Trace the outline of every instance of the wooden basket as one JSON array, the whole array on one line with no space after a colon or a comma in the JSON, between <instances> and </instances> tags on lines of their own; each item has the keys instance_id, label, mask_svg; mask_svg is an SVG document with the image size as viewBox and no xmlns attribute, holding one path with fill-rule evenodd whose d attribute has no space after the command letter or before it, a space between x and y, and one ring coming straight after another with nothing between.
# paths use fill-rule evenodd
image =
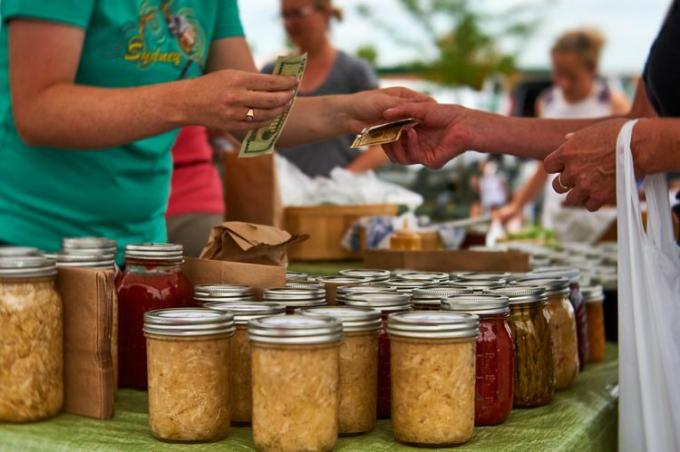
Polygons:
<instances>
[{"instance_id":1,"label":"wooden basket","mask_svg":"<svg viewBox=\"0 0 680 452\"><path fill-rule=\"evenodd\" d=\"M320 206L300 207L287 207L284 212L284 219L285 229L292 234L310 234L310 239L289 249L287 254L291 260L336 260L359 259L363 256L361 252L349 252L341 246L341 242L348 228L358 219L365 216L396 216L398 212L398 205L383 205Z\"/></svg>"}]
</instances>

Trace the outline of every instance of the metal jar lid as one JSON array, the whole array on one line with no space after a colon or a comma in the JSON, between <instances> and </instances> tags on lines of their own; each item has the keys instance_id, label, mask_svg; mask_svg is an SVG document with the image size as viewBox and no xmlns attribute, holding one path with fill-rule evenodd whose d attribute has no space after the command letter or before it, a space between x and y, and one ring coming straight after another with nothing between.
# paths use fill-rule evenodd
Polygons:
<instances>
[{"instance_id":1,"label":"metal jar lid","mask_svg":"<svg viewBox=\"0 0 680 452\"><path fill-rule=\"evenodd\" d=\"M376 309L382 312L391 312L409 310L411 307L410 295L402 293L357 293L346 296L345 305L352 306L366 307Z\"/></svg>"},{"instance_id":2,"label":"metal jar lid","mask_svg":"<svg viewBox=\"0 0 680 452\"><path fill-rule=\"evenodd\" d=\"M599 285L593 286L586 286L581 288L581 291L584 301L588 303L593 303L602 302L604 299L604 294L603 287Z\"/></svg>"},{"instance_id":3,"label":"metal jar lid","mask_svg":"<svg viewBox=\"0 0 680 452\"><path fill-rule=\"evenodd\" d=\"M41 256L42 252L38 248L30 247L1 246L0 247L0 258L11 257Z\"/></svg>"},{"instance_id":4,"label":"metal jar lid","mask_svg":"<svg viewBox=\"0 0 680 452\"><path fill-rule=\"evenodd\" d=\"M0 257L0 278L5 279L36 278L51 277L57 275L56 263L44 256L23 256L19 257Z\"/></svg>"},{"instance_id":5,"label":"metal jar lid","mask_svg":"<svg viewBox=\"0 0 680 452\"><path fill-rule=\"evenodd\" d=\"M527 274L527 279L538 279L558 277L565 277L569 280L570 284L578 284L580 280L580 270L576 268L568 267L548 266L550 267L544 267L538 268Z\"/></svg>"},{"instance_id":6,"label":"metal jar lid","mask_svg":"<svg viewBox=\"0 0 680 452\"><path fill-rule=\"evenodd\" d=\"M317 289L324 289L325 287L323 284L315 280L311 280L304 282L286 282L284 287L294 289L306 289L310 288Z\"/></svg>"},{"instance_id":7,"label":"metal jar lid","mask_svg":"<svg viewBox=\"0 0 680 452\"><path fill-rule=\"evenodd\" d=\"M339 303L345 303L348 296L358 294L376 293L381 294L394 294L398 293L396 289L380 286L376 286L372 284L370 285L342 286L337 288L336 293L336 301Z\"/></svg>"},{"instance_id":8,"label":"metal jar lid","mask_svg":"<svg viewBox=\"0 0 680 452\"><path fill-rule=\"evenodd\" d=\"M507 286L507 282L502 280L500 281L487 281L482 280L478 281L459 281L451 282L447 283L447 287L466 289L475 291L488 290L499 288Z\"/></svg>"},{"instance_id":9,"label":"metal jar lid","mask_svg":"<svg viewBox=\"0 0 680 452\"><path fill-rule=\"evenodd\" d=\"M419 280L431 282L437 282L441 283L449 280L449 274L444 272L431 272L417 271L403 270L399 270L392 273L393 277L397 279L414 280Z\"/></svg>"},{"instance_id":10,"label":"metal jar lid","mask_svg":"<svg viewBox=\"0 0 680 452\"><path fill-rule=\"evenodd\" d=\"M285 306L277 303L257 302L208 302L203 304L204 308L227 312L233 314L235 324L240 325L247 325L249 321L257 318L281 315L285 315Z\"/></svg>"},{"instance_id":11,"label":"metal jar lid","mask_svg":"<svg viewBox=\"0 0 680 452\"><path fill-rule=\"evenodd\" d=\"M366 278L372 281L385 281L391 278L391 273L389 270L371 269L347 269L339 271L339 275L345 276L362 278Z\"/></svg>"},{"instance_id":12,"label":"metal jar lid","mask_svg":"<svg viewBox=\"0 0 680 452\"><path fill-rule=\"evenodd\" d=\"M381 325L381 315L378 310L369 308L344 306L331 306L327 307L316 307L299 309L297 313L302 315L311 316L331 317L341 321L344 332L358 332L377 331Z\"/></svg>"},{"instance_id":13,"label":"metal jar lid","mask_svg":"<svg viewBox=\"0 0 680 452\"><path fill-rule=\"evenodd\" d=\"M289 282L301 282L308 281L310 278L308 274L307 273L299 272L287 272L286 275L286 281Z\"/></svg>"},{"instance_id":14,"label":"metal jar lid","mask_svg":"<svg viewBox=\"0 0 680 452\"><path fill-rule=\"evenodd\" d=\"M461 312L465 312L482 316L507 314L509 311L509 300L507 296L487 294L479 294L475 295L459 295L448 297L442 301L442 309L447 310Z\"/></svg>"},{"instance_id":15,"label":"metal jar lid","mask_svg":"<svg viewBox=\"0 0 680 452\"><path fill-rule=\"evenodd\" d=\"M234 317L231 313L204 308L172 308L149 311L144 314L144 326L143 331L147 334L166 336L176 336L187 337L217 335L233 335L235 330Z\"/></svg>"},{"instance_id":16,"label":"metal jar lid","mask_svg":"<svg viewBox=\"0 0 680 452\"><path fill-rule=\"evenodd\" d=\"M394 288L399 292L410 293L416 289L428 288L435 287L436 283L432 281L417 280L395 279L390 279L384 283L387 288Z\"/></svg>"},{"instance_id":17,"label":"metal jar lid","mask_svg":"<svg viewBox=\"0 0 680 452\"><path fill-rule=\"evenodd\" d=\"M442 300L450 296L472 294L472 290L464 288L450 287L437 287L433 288L415 289L412 294L412 302L414 305L441 306Z\"/></svg>"},{"instance_id":18,"label":"metal jar lid","mask_svg":"<svg viewBox=\"0 0 680 452\"><path fill-rule=\"evenodd\" d=\"M514 285L487 291L491 294L500 295L508 297L510 306L524 304L531 304L541 302L547 300L546 289L540 286L518 285Z\"/></svg>"},{"instance_id":19,"label":"metal jar lid","mask_svg":"<svg viewBox=\"0 0 680 452\"><path fill-rule=\"evenodd\" d=\"M250 301L255 299L255 292L254 288L248 286L227 284L202 284L194 286L194 300L201 302L231 302Z\"/></svg>"},{"instance_id":20,"label":"metal jar lid","mask_svg":"<svg viewBox=\"0 0 680 452\"><path fill-rule=\"evenodd\" d=\"M250 341L275 344L306 345L332 343L336 343L342 340L342 323L333 317L322 317L293 314L294 315L266 317L250 320L248 329Z\"/></svg>"},{"instance_id":21,"label":"metal jar lid","mask_svg":"<svg viewBox=\"0 0 680 452\"><path fill-rule=\"evenodd\" d=\"M340 275L330 276L317 278L317 281L324 284L344 285L361 284L370 282L370 279L366 278L349 277Z\"/></svg>"},{"instance_id":22,"label":"metal jar lid","mask_svg":"<svg viewBox=\"0 0 680 452\"><path fill-rule=\"evenodd\" d=\"M559 295L569 295L569 280L565 277L556 277L554 278L539 278L541 279L525 278L521 279L515 282L515 284L522 285L540 286L546 288L546 295L550 296Z\"/></svg>"},{"instance_id":23,"label":"metal jar lid","mask_svg":"<svg viewBox=\"0 0 680 452\"><path fill-rule=\"evenodd\" d=\"M153 260L175 262L179 262L183 261L183 247L181 244L159 243L145 243L141 244L130 244L125 246L125 255L126 259Z\"/></svg>"},{"instance_id":24,"label":"metal jar lid","mask_svg":"<svg viewBox=\"0 0 680 452\"><path fill-rule=\"evenodd\" d=\"M62 239L62 249L66 252L88 252L107 251L115 254L117 249L117 244L115 240L101 237L72 237Z\"/></svg>"},{"instance_id":25,"label":"metal jar lid","mask_svg":"<svg viewBox=\"0 0 680 452\"><path fill-rule=\"evenodd\" d=\"M479 327L479 319L477 315L440 310L441 311L418 311L397 313L390 316L388 322L388 333L393 336L428 339L441 339L474 338L478 335Z\"/></svg>"},{"instance_id":26,"label":"metal jar lid","mask_svg":"<svg viewBox=\"0 0 680 452\"><path fill-rule=\"evenodd\" d=\"M91 268L96 269L113 269L115 266L115 256L114 254L101 251L98 253L94 253L89 251L83 252L75 250L71 252L61 252L54 255L53 256L57 266L58 267Z\"/></svg>"},{"instance_id":27,"label":"metal jar lid","mask_svg":"<svg viewBox=\"0 0 680 452\"><path fill-rule=\"evenodd\" d=\"M263 298L267 301L282 302L294 301L311 300L325 299L325 290L322 288L314 287L296 288L283 287L279 288L265 289Z\"/></svg>"},{"instance_id":28,"label":"metal jar lid","mask_svg":"<svg viewBox=\"0 0 680 452\"><path fill-rule=\"evenodd\" d=\"M455 281L458 282L476 282L481 281L502 282L506 282L510 278L511 274L507 272L499 273L472 272L474 273L468 273L462 274L457 277Z\"/></svg>"}]
</instances>

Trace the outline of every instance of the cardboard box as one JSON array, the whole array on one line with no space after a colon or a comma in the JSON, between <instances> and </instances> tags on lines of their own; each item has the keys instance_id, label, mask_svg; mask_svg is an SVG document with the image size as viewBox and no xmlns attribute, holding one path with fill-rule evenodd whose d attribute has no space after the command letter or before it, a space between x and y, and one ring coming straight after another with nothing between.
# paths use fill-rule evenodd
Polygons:
<instances>
[{"instance_id":1,"label":"cardboard box","mask_svg":"<svg viewBox=\"0 0 680 452\"><path fill-rule=\"evenodd\" d=\"M376 250L366 252L364 259L365 268L394 269L406 269L422 271L468 271L491 272L505 271L510 272L526 272L530 271L529 262L529 255L521 252L479 252L463 250L457 251L409 251Z\"/></svg>"},{"instance_id":2,"label":"cardboard box","mask_svg":"<svg viewBox=\"0 0 680 452\"><path fill-rule=\"evenodd\" d=\"M256 288L260 299L264 289L284 286L286 281L286 266L257 264L195 258L187 258L183 267L183 271L193 285L218 283L247 285Z\"/></svg>"}]
</instances>

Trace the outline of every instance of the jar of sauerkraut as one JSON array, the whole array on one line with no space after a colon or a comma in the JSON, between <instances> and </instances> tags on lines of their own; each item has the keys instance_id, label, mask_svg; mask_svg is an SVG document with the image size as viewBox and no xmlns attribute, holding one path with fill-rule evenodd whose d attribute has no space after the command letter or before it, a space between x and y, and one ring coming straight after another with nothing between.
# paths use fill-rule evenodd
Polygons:
<instances>
[{"instance_id":1,"label":"jar of sauerkraut","mask_svg":"<svg viewBox=\"0 0 680 452\"><path fill-rule=\"evenodd\" d=\"M391 343L392 403L392 426L396 440L406 443L433 446L441 446L465 443L471 438L474 431L475 403L475 343L479 325L477 315L456 313L448 311L415 311L395 314L390 317L388 327Z\"/></svg>"},{"instance_id":2,"label":"jar of sauerkraut","mask_svg":"<svg viewBox=\"0 0 680 452\"><path fill-rule=\"evenodd\" d=\"M149 400L149 421L153 436L161 440L175 442L208 442L220 440L228 435L230 424L230 344L234 331L234 323L232 314L204 308L174 308L151 311L144 313L144 332L147 343L148 394Z\"/></svg>"},{"instance_id":3,"label":"jar of sauerkraut","mask_svg":"<svg viewBox=\"0 0 680 452\"><path fill-rule=\"evenodd\" d=\"M234 315L234 321L236 325L235 333L232 339L230 367L231 379L231 418L233 423L250 423L252 415L251 353L248 335L248 322L253 319L268 316L285 315L285 307L274 303L258 302L210 302L202 305L207 308L228 312Z\"/></svg>"},{"instance_id":4,"label":"jar of sauerkraut","mask_svg":"<svg viewBox=\"0 0 680 452\"><path fill-rule=\"evenodd\" d=\"M299 310L301 315L333 317L340 321L343 327L344 339L340 347L339 426L339 434L356 434L368 432L374 429L376 418L378 352L378 332L381 325L380 312L374 309L357 307L318 307Z\"/></svg>"},{"instance_id":5,"label":"jar of sauerkraut","mask_svg":"<svg viewBox=\"0 0 680 452\"><path fill-rule=\"evenodd\" d=\"M55 286L56 264L42 256L0 257L0 421L13 422L24 422L44 419L59 412L63 404L63 331L61 298Z\"/></svg>"},{"instance_id":6,"label":"jar of sauerkraut","mask_svg":"<svg viewBox=\"0 0 680 452\"><path fill-rule=\"evenodd\" d=\"M252 428L255 447L261 451L331 451L335 446L338 433L339 379L339 349L342 338L342 324L334 318L287 315L252 320L249 324L249 335L251 342L251 357L253 394Z\"/></svg>"}]
</instances>

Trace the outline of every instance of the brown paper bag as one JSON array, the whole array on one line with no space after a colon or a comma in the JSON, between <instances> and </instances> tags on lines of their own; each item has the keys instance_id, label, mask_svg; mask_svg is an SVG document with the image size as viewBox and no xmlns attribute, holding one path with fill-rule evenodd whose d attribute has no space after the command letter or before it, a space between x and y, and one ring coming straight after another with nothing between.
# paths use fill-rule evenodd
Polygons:
<instances>
[{"instance_id":1,"label":"brown paper bag","mask_svg":"<svg viewBox=\"0 0 680 452\"><path fill-rule=\"evenodd\" d=\"M309 236L293 236L287 232L274 227L240 222L226 222L212 229L207 245L199 256L203 259L218 260L235 262L287 266L287 250L289 246L306 240Z\"/></svg>"},{"instance_id":2,"label":"brown paper bag","mask_svg":"<svg viewBox=\"0 0 680 452\"><path fill-rule=\"evenodd\" d=\"M447 272L458 271L499 272L497 271L518 272L526 272L530 270L529 263L529 257L526 253L518 252L479 252L463 250L455 251L409 251L376 250L365 253L364 264L365 268L396 269L405 269L423 271L443 271Z\"/></svg>"},{"instance_id":3,"label":"brown paper bag","mask_svg":"<svg viewBox=\"0 0 680 452\"><path fill-rule=\"evenodd\" d=\"M230 221L240 221L279 227L283 227L283 210L275 168L274 155L268 155L255 158L240 159L237 153L226 153L224 158L225 174L224 188L226 208L226 219Z\"/></svg>"},{"instance_id":4,"label":"brown paper bag","mask_svg":"<svg viewBox=\"0 0 680 452\"><path fill-rule=\"evenodd\" d=\"M264 289L284 286L286 281L286 266L267 265L192 258L187 258L183 267L183 272L194 285L199 284L236 284L250 286L255 288L260 299Z\"/></svg>"},{"instance_id":5,"label":"brown paper bag","mask_svg":"<svg viewBox=\"0 0 680 452\"><path fill-rule=\"evenodd\" d=\"M58 282L63 304L64 338L64 412L100 419L113 418L115 390L112 351L112 333L115 293L112 270L99 270L80 268L60 268Z\"/></svg>"}]
</instances>

